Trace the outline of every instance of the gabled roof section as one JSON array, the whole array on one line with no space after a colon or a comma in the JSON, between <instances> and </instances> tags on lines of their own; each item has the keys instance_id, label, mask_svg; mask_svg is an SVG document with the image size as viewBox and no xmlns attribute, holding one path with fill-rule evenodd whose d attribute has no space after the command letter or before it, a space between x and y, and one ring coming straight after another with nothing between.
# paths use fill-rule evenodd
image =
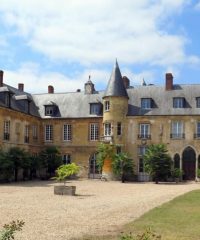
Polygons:
<instances>
[{"instance_id":1,"label":"gabled roof section","mask_svg":"<svg viewBox=\"0 0 200 240\"><path fill-rule=\"evenodd\" d=\"M107 88L105 92L104 97L111 96L127 97L128 99L128 95L125 87L123 81L122 77L118 64L117 59L113 69L109 82L107 86Z\"/></svg>"}]
</instances>

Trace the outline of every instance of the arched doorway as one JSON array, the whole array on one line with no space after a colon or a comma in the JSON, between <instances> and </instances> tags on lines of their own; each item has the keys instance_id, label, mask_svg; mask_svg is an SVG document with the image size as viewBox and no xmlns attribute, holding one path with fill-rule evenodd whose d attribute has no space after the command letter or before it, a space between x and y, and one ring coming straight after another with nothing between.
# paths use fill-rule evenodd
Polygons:
<instances>
[{"instance_id":1,"label":"arched doorway","mask_svg":"<svg viewBox=\"0 0 200 240\"><path fill-rule=\"evenodd\" d=\"M96 179L101 178L101 175L98 169L97 163L96 160L97 153L93 153L90 157L89 162L89 178Z\"/></svg>"},{"instance_id":2,"label":"arched doorway","mask_svg":"<svg viewBox=\"0 0 200 240\"><path fill-rule=\"evenodd\" d=\"M174 156L174 168L178 168L179 170L180 166L180 158L179 154L176 153Z\"/></svg>"},{"instance_id":3,"label":"arched doorway","mask_svg":"<svg viewBox=\"0 0 200 240\"><path fill-rule=\"evenodd\" d=\"M195 168L196 162L196 154L193 148L189 147L188 147L183 151L182 160L182 168L184 173L183 176L183 180L194 180L195 178L195 174L196 166Z\"/></svg>"}]
</instances>

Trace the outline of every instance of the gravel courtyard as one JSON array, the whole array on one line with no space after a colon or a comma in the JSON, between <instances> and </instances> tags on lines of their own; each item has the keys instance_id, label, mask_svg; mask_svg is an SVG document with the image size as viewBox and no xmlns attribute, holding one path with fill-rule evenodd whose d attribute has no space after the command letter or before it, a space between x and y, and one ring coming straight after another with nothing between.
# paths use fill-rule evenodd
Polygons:
<instances>
[{"instance_id":1,"label":"gravel courtyard","mask_svg":"<svg viewBox=\"0 0 200 240\"><path fill-rule=\"evenodd\" d=\"M59 196L53 194L53 186L56 184L52 182L29 182L13 184L0 185L0 227L4 224L16 219L24 220L25 224L22 232L17 234L17 240L65 240L80 237L86 234L103 234L117 230L124 224L134 220L150 209L179 195L194 189L200 189L200 184L196 183L178 184L165 184L143 183L127 183L123 184L119 182L105 182L97 180L81 180L77 181L70 181L68 185L77 185L77 196Z\"/></svg>"}]
</instances>

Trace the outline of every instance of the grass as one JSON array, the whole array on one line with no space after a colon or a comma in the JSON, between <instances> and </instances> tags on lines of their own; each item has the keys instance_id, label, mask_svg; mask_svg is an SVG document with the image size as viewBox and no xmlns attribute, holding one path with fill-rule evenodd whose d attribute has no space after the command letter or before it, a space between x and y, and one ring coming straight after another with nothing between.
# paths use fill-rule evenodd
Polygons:
<instances>
[{"instance_id":1,"label":"grass","mask_svg":"<svg viewBox=\"0 0 200 240\"><path fill-rule=\"evenodd\" d=\"M161 235L163 240L196 240L200 239L200 190L195 190L176 198L173 200L160 206L153 209L142 216L137 220L123 227L122 231L125 233L131 232L136 235L143 232L146 228L151 227L156 233ZM83 238L85 240L119 240L120 233L117 232L118 236L111 235L107 236L91 236Z\"/></svg>"}]
</instances>

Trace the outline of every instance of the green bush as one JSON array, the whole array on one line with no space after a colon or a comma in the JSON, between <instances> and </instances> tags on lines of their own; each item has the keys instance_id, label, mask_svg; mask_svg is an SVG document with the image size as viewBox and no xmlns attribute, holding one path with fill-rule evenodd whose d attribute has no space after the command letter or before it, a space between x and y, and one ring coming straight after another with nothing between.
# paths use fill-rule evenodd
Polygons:
<instances>
[{"instance_id":1,"label":"green bush","mask_svg":"<svg viewBox=\"0 0 200 240\"><path fill-rule=\"evenodd\" d=\"M162 144L152 144L151 146L150 144L144 156L144 159L145 171L151 175L155 181L157 184L159 180L166 180L167 178L171 173L171 171L172 161L167 149L166 145Z\"/></svg>"},{"instance_id":2,"label":"green bush","mask_svg":"<svg viewBox=\"0 0 200 240\"><path fill-rule=\"evenodd\" d=\"M0 240L9 240L14 239L14 235L16 232L17 231L21 231L24 224L25 224L24 221L16 220L18 221L12 221L11 223L7 224L4 225L2 230L0 230Z\"/></svg>"},{"instance_id":3,"label":"green bush","mask_svg":"<svg viewBox=\"0 0 200 240\"><path fill-rule=\"evenodd\" d=\"M129 158L127 153L122 152L120 153L115 155L112 161L112 168L113 172L116 176L121 178L121 179L123 183L128 175L133 175L134 171L133 172L134 167L133 160Z\"/></svg>"},{"instance_id":4,"label":"green bush","mask_svg":"<svg viewBox=\"0 0 200 240\"><path fill-rule=\"evenodd\" d=\"M74 175L78 173L80 169L81 168L74 163L70 163L72 164L62 165L56 170L56 176L51 179L54 179L58 181L63 182L65 186L66 179L70 176Z\"/></svg>"},{"instance_id":5,"label":"green bush","mask_svg":"<svg viewBox=\"0 0 200 240\"><path fill-rule=\"evenodd\" d=\"M182 177L183 173L183 171L182 170L178 168L174 168L171 173L172 177L177 178L178 178Z\"/></svg>"}]
</instances>

